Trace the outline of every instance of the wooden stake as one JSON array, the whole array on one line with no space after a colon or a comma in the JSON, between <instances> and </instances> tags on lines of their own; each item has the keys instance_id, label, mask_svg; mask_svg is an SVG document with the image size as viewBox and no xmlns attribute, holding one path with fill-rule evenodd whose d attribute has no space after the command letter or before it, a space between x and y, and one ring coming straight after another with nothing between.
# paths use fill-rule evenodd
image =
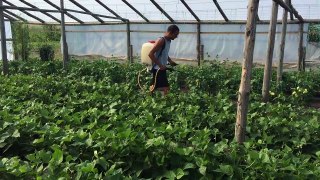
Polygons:
<instances>
[{"instance_id":1,"label":"wooden stake","mask_svg":"<svg viewBox=\"0 0 320 180\"><path fill-rule=\"evenodd\" d=\"M282 80L283 68L284 51L285 49L285 43L287 27L288 11L284 9L283 11L282 26L281 42L280 45L280 56L277 69L277 83L279 86ZM289 2L289 0L285 0L285 3L288 4Z\"/></svg>"},{"instance_id":2,"label":"wooden stake","mask_svg":"<svg viewBox=\"0 0 320 180\"><path fill-rule=\"evenodd\" d=\"M240 84L238 100L237 109L237 113L235 129L235 137L238 143L242 144L244 142L245 138L246 123L248 108L250 89L251 73L253 61L254 46L255 42L256 30L257 17L259 4L259 0L249 0L248 7L247 23L246 25L245 38L244 59L242 67L241 83Z\"/></svg>"},{"instance_id":3,"label":"wooden stake","mask_svg":"<svg viewBox=\"0 0 320 180\"><path fill-rule=\"evenodd\" d=\"M2 53L3 69L3 74L5 75L9 75L9 69L7 55L6 37L5 24L4 19L4 15L2 7L0 10L0 21L1 37L1 49ZM0 1L0 6L4 5L3 4L3 1L1 0Z\"/></svg>"},{"instance_id":4,"label":"wooden stake","mask_svg":"<svg viewBox=\"0 0 320 180\"><path fill-rule=\"evenodd\" d=\"M132 64L134 60L133 57L133 45L130 45L130 61Z\"/></svg>"},{"instance_id":5,"label":"wooden stake","mask_svg":"<svg viewBox=\"0 0 320 180\"><path fill-rule=\"evenodd\" d=\"M303 59L302 61L303 57L303 35L304 27L304 23L300 23L299 30L299 34L300 38L299 41L298 56L299 60L298 58L298 70L301 71L303 70Z\"/></svg>"},{"instance_id":6,"label":"wooden stake","mask_svg":"<svg viewBox=\"0 0 320 180\"><path fill-rule=\"evenodd\" d=\"M264 70L264 75L262 93L263 99L261 99L265 102L269 101L269 97L270 83L272 71L272 64L274 47L275 37L277 20L278 8L278 4L275 2L273 2L271 20L269 28L269 37L267 51L267 57Z\"/></svg>"},{"instance_id":7,"label":"wooden stake","mask_svg":"<svg viewBox=\"0 0 320 180\"><path fill-rule=\"evenodd\" d=\"M204 45L201 45L200 48L200 60L204 60Z\"/></svg>"},{"instance_id":8,"label":"wooden stake","mask_svg":"<svg viewBox=\"0 0 320 180\"><path fill-rule=\"evenodd\" d=\"M129 62L132 62L132 59L130 49L131 42L130 31L130 21L127 21L127 58Z\"/></svg>"},{"instance_id":9,"label":"wooden stake","mask_svg":"<svg viewBox=\"0 0 320 180\"><path fill-rule=\"evenodd\" d=\"M201 35L201 31L200 27L201 29L200 21L197 25L197 56L198 66L200 66L200 52L201 38L200 33Z\"/></svg>"}]
</instances>

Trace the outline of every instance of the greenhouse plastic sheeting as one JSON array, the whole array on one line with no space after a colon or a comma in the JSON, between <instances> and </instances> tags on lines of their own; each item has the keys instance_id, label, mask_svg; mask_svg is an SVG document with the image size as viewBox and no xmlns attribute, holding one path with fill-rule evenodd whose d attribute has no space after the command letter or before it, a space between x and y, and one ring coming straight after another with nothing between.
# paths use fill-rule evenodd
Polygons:
<instances>
[{"instance_id":1,"label":"greenhouse plastic sheeting","mask_svg":"<svg viewBox=\"0 0 320 180\"><path fill-rule=\"evenodd\" d=\"M9 21L5 21L6 39L7 37L6 45L7 43L7 59L9 60L13 60L14 56L13 48L12 37L11 25ZM2 60L2 51L0 50L0 56ZM0 48L1 50L1 42L0 44ZM1 40L1 36L0 38Z\"/></svg>"},{"instance_id":2,"label":"greenhouse plastic sheeting","mask_svg":"<svg viewBox=\"0 0 320 180\"><path fill-rule=\"evenodd\" d=\"M127 57L127 41L126 24L120 25L105 25L67 26L66 29L69 54L76 55L100 55L106 57ZM244 38L245 24L220 25L218 24L205 24L201 26L201 44L204 45L204 60L212 60L216 59L221 60L234 60L241 61L243 58ZM197 44L197 26L194 24L179 24L180 32L179 37L171 43L170 56L174 58L191 60L195 60L197 56L197 52L196 48ZM133 24L130 26L131 36L131 43L133 46L133 56L140 56L141 47L143 43L149 40L154 40L163 35L169 25L167 24ZM289 63L298 61L299 31L299 24L288 24L287 31L284 61ZM269 24L258 24L254 53L254 61L265 61L267 52L268 36ZM278 23L274 51L274 62L279 59L279 51L282 25ZM304 25L304 37L302 41L306 47L308 24Z\"/></svg>"},{"instance_id":3,"label":"greenhouse plastic sheeting","mask_svg":"<svg viewBox=\"0 0 320 180\"><path fill-rule=\"evenodd\" d=\"M320 43L308 43L306 51L306 60L319 61L320 61Z\"/></svg>"}]
</instances>

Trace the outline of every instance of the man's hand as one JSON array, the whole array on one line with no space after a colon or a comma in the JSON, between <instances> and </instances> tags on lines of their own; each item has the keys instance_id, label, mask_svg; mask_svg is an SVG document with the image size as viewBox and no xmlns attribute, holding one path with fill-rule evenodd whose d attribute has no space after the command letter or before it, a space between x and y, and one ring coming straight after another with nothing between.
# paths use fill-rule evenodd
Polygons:
<instances>
[{"instance_id":1,"label":"man's hand","mask_svg":"<svg viewBox=\"0 0 320 180\"><path fill-rule=\"evenodd\" d=\"M170 64L172 66L177 66L178 64L173 61L171 61Z\"/></svg>"},{"instance_id":2,"label":"man's hand","mask_svg":"<svg viewBox=\"0 0 320 180\"><path fill-rule=\"evenodd\" d=\"M158 66L160 67L160 70L166 70L168 68L166 66L162 65Z\"/></svg>"}]
</instances>

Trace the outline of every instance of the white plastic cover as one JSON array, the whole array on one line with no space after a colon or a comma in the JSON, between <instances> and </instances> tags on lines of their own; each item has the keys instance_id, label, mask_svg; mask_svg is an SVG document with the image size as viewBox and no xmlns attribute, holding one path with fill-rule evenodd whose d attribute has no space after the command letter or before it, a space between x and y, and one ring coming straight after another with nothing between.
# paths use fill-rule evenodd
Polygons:
<instances>
[{"instance_id":1,"label":"white plastic cover","mask_svg":"<svg viewBox=\"0 0 320 180\"><path fill-rule=\"evenodd\" d=\"M12 40L12 36L11 25L10 21L5 21L6 39L7 37L6 45L7 43L7 59L9 60L13 60L14 58L13 44L11 38ZM1 42L0 44L0 57L2 60ZM0 38L1 40L1 36Z\"/></svg>"},{"instance_id":2,"label":"white plastic cover","mask_svg":"<svg viewBox=\"0 0 320 180\"><path fill-rule=\"evenodd\" d=\"M127 56L127 40L126 25L97 25L91 26L88 25L84 26L66 26L68 49L69 47L69 54L76 55L99 55L107 57L115 56L119 57L123 57ZM201 26L201 44L204 45L204 59L209 60L217 59L220 60L235 60L242 61L244 44L244 35L245 25L236 24L230 25L208 24ZM180 29L180 34L178 38L171 43L170 57L191 60L196 60L197 56L197 34L196 25L184 24L178 25ZM142 44L149 40L153 40L163 35L169 25L165 24L133 24L130 26L131 32L131 43L133 46L133 56L139 56ZM295 24L288 24L287 28L286 45L285 49L284 62L298 62L299 31L299 25ZM257 32L254 52L254 61L265 61L267 52L268 36L269 24L261 24L257 26ZM281 24L278 24L274 52L274 61L279 60L279 55L281 32ZM304 27L305 32L303 41L305 47L307 40L307 35L308 23Z\"/></svg>"}]
</instances>

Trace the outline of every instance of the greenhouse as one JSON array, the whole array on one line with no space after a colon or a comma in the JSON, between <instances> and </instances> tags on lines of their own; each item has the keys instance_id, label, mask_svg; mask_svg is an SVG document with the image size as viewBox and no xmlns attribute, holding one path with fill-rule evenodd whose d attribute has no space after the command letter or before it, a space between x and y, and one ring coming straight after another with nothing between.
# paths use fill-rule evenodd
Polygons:
<instances>
[{"instance_id":1,"label":"greenhouse","mask_svg":"<svg viewBox=\"0 0 320 180\"><path fill-rule=\"evenodd\" d=\"M295 0L148 0L0 0L1 53L0 100L0 179L230 179L320 179L320 169L320 0L299 1ZM143 63L145 44L151 45L147 56L153 65L151 70ZM160 58L164 57L165 65ZM178 27L173 31L170 27Z\"/></svg>"}]
</instances>

